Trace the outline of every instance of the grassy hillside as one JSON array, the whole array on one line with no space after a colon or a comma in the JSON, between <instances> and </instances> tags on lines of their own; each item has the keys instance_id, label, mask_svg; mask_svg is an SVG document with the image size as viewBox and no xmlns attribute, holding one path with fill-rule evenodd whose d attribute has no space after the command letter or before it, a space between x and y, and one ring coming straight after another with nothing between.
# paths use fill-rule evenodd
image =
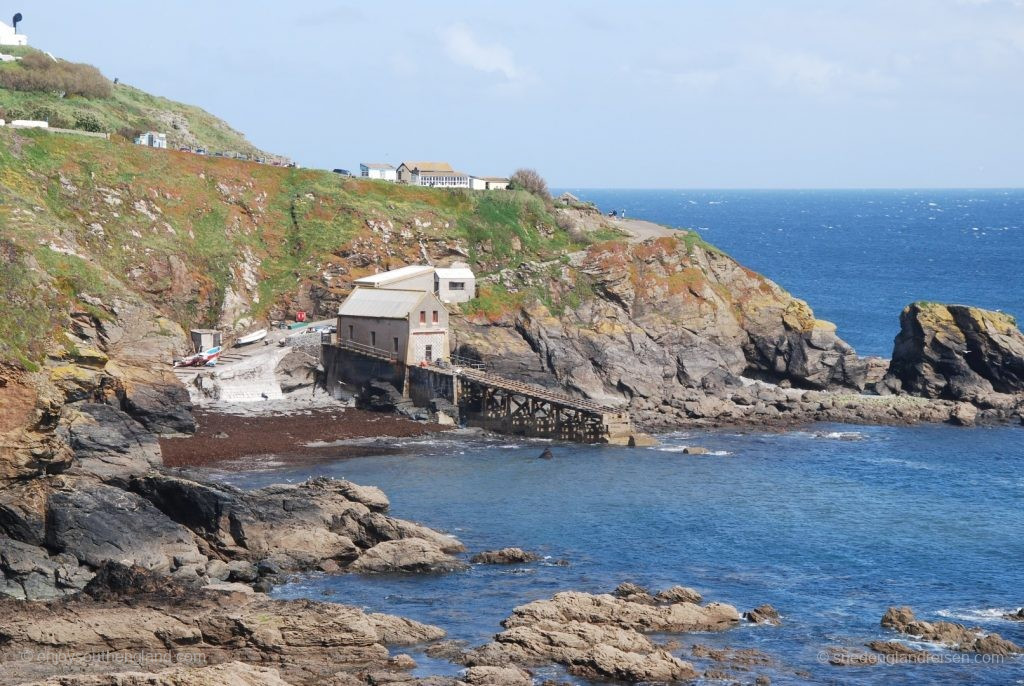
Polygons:
<instances>
[{"instance_id":1,"label":"grassy hillside","mask_svg":"<svg viewBox=\"0 0 1024 686\"><path fill-rule=\"evenodd\" d=\"M120 295L141 297L181 325L228 325L241 318L282 317L299 307L330 312L354 278L386 268L429 258L441 263L464 258L484 275L529 260L556 262L581 244L558 225L545 203L524 192L491 193L417 188L343 177L328 172L282 168L70 135L0 128L0 288L11 306L0 308L0 358L35 365L60 336L69 311L87 309L95 296L107 302ZM508 306L522 296L484 286L480 307Z\"/></svg>"},{"instance_id":2,"label":"grassy hillside","mask_svg":"<svg viewBox=\"0 0 1024 686\"><path fill-rule=\"evenodd\" d=\"M258 156L268 156L246 140L244 136L221 120L199 108L149 94L122 82L112 86L110 97L62 96L54 92L13 90L0 87L0 117L8 120L22 118L47 120L54 126L69 128L89 128L109 133L137 130L154 130L167 133L170 146L177 148L184 145L204 147L211 151L234 152ZM2 52L24 56L39 52L32 48L4 46ZM0 63L0 70L15 71L25 68L17 62Z\"/></svg>"}]
</instances>

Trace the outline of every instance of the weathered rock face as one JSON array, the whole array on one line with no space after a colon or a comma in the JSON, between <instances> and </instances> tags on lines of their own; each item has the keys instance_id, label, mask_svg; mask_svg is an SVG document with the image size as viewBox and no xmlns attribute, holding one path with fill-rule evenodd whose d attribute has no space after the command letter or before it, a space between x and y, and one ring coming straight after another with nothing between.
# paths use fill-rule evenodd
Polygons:
<instances>
[{"instance_id":1,"label":"weathered rock face","mask_svg":"<svg viewBox=\"0 0 1024 686\"><path fill-rule=\"evenodd\" d=\"M701 606L689 601L657 603L647 591L629 584L616 589L622 597L572 592L559 593L549 600L539 601L515 608L512 615L502 623L505 628L492 642L470 652L464 658L467 665L503 666L508 664L533 665L555 662L565 665L572 673L588 677L634 682L672 682L694 679L697 675L693 667L652 642L645 633L676 633L723 630L736 625L740 615L732 606L715 603ZM669 598L676 594L670 593L659 597Z\"/></svg>"},{"instance_id":2,"label":"weathered rock face","mask_svg":"<svg viewBox=\"0 0 1024 686\"><path fill-rule=\"evenodd\" d=\"M948 645L959 651L1003 655L1019 654L1023 652L1022 648L994 633L986 633L979 629L970 629L960 624L943 621L931 622L918 620L910 607L889 607L881 621L882 627L920 638L924 640Z\"/></svg>"},{"instance_id":3,"label":"weathered rock face","mask_svg":"<svg viewBox=\"0 0 1024 686\"><path fill-rule=\"evenodd\" d=\"M259 667L239 662L230 662L208 667L181 667L168 669L155 673L138 672L117 672L99 675L91 674L55 676L41 681L24 682L18 686L292 686L281 678L278 669Z\"/></svg>"},{"instance_id":4,"label":"weathered rock face","mask_svg":"<svg viewBox=\"0 0 1024 686\"><path fill-rule=\"evenodd\" d=\"M106 565L84 595L47 603L24 603L0 598L0 613L4 618L0 656L6 684L46 677L46 673L67 675L90 670L90 662L61 662L32 659L35 654L126 656L143 653L175 656L174 662L202 666L237 660L258 665L271 663L280 669L282 682L297 685L330 683L335 674L391 667L387 645L435 640L445 634L438 628L384 615L371 616L356 608L330 603L270 600L261 595L197 591L143 570ZM248 683L244 681L201 681L195 673L186 679L165 681L172 684ZM168 662L150 661L141 668L161 670ZM165 683L158 681L120 682L109 680L98 683Z\"/></svg>"},{"instance_id":5,"label":"weathered rock face","mask_svg":"<svg viewBox=\"0 0 1024 686\"><path fill-rule=\"evenodd\" d=\"M140 565L145 568L167 573L189 566L205 565L208 559L200 553L192 534L188 529L170 520L147 500L118 488L84 480L66 481L63 489L55 492L48 498L46 547L56 551L70 554L83 563L95 567L108 560Z\"/></svg>"},{"instance_id":6,"label":"weathered rock face","mask_svg":"<svg viewBox=\"0 0 1024 686\"><path fill-rule=\"evenodd\" d=\"M639 412L667 406L705 415L727 415L730 407L696 407L707 395L727 399L733 391L742 391L739 377L743 375L807 389L864 389L870 365L835 335L835 326L815 319L809 307L769 281L684 232L636 243L616 241L594 245L547 280L535 284L558 295L565 309L559 314L533 300L493 321L453 319L458 353L485 359L497 373L545 385L560 384L580 394L609 403L626 403Z\"/></svg>"},{"instance_id":7,"label":"weathered rock face","mask_svg":"<svg viewBox=\"0 0 1024 686\"><path fill-rule=\"evenodd\" d=\"M466 564L448 555L436 542L418 538L407 538L381 542L366 551L348 567L349 571L360 573L391 573L396 572L419 573L437 573L454 571L464 569Z\"/></svg>"},{"instance_id":8,"label":"weathered rock face","mask_svg":"<svg viewBox=\"0 0 1024 686\"><path fill-rule=\"evenodd\" d=\"M895 340L887 381L909 392L931 398L943 398L979 402L994 393L1007 394L1024 393L1024 337L1012 317L1004 314L960 305L943 305L932 303L913 303L903 310L900 319L901 329Z\"/></svg>"}]
</instances>

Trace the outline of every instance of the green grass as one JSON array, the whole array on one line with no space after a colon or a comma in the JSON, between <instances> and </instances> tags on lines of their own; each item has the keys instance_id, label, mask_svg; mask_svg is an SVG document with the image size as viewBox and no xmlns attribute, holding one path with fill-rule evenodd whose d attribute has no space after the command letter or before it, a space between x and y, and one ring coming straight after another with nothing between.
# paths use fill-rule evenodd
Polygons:
<instances>
[{"instance_id":1,"label":"green grass","mask_svg":"<svg viewBox=\"0 0 1024 686\"><path fill-rule=\"evenodd\" d=\"M113 87L113 95L109 98L64 97L48 92L23 92L0 88L0 107L6 114L6 119L23 118L61 119L70 128L76 128L76 119L88 114L96 119L102 131L115 133L122 129L155 130L167 133L170 146L177 147L185 143L183 136L160 120L159 113L178 115L186 120L188 128L202 146L212 151L232 151L245 154L266 155L223 121L200 108L153 95L121 82ZM0 51L21 56L33 52L34 48L4 46ZM0 63L0 69L16 69L21 68L15 63Z\"/></svg>"}]
</instances>

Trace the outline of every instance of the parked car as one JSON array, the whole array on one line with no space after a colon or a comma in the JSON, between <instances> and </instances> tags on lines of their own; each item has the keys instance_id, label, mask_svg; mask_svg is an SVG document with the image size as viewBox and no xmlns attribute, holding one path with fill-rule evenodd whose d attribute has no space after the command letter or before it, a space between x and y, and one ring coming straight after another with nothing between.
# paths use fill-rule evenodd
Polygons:
<instances>
[{"instance_id":1,"label":"parked car","mask_svg":"<svg viewBox=\"0 0 1024 686\"><path fill-rule=\"evenodd\" d=\"M339 174L343 176L353 176L351 172L345 169L336 168L336 169L331 170L335 173Z\"/></svg>"}]
</instances>

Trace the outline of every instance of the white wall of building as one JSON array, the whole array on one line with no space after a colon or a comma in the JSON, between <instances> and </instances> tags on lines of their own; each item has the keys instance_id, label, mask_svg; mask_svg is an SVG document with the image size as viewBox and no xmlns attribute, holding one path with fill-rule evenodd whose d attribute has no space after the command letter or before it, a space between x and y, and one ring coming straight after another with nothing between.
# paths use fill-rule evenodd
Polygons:
<instances>
[{"instance_id":1,"label":"white wall of building","mask_svg":"<svg viewBox=\"0 0 1024 686\"><path fill-rule=\"evenodd\" d=\"M28 45L28 39L26 35L16 33L14 28L0 21L0 45L21 46Z\"/></svg>"}]
</instances>

